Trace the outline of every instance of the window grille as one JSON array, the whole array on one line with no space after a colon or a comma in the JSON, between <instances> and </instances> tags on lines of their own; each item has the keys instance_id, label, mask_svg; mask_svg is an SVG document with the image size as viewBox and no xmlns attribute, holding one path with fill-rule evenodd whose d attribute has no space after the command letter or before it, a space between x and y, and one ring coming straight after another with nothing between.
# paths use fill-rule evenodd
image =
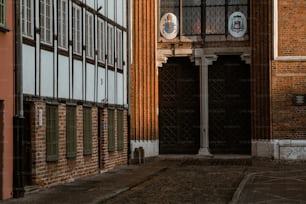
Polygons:
<instances>
[{"instance_id":1,"label":"window grille","mask_svg":"<svg viewBox=\"0 0 306 204\"><path fill-rule=\"evenodd\" d=\"M91 155L92 153L92 112L90 107L84 107L83 110L83 154L86 155Z\"/></svg>"},{"instance_id":2,"label":"window grille","mask_svg":"<svg viewBox=\"0 0 306 204\"><path fill-rule=\"evenodd\" d=\"M74 106L66 106L66 154L67 158L71 158L76 157L76 107Z\"/></svg>"},{"instance_id":3,"label":"window grille","mask_svg":"<svg viewBox=\"0 0 306 204\"><path fill-rule=\"evenodd\" d=\"M81 32L81 19L82 21L81 11L80 7L79 7L74 4L73 3L72 16L72 23L73 45L73 49L74 53L79 54L81 54L82 50Z\"/></svg>"},{"instance_id":4,"label":"window grille","mask_svg":"<svg viewBox=\"0 0 306 204\"><path fill-rule=\"evenodd\" d=\"M94 36L93 15L91 13L87 12L86 11L85 19L86 31L85 29L86 41L86 56L90 58L94 58Z\"/></svg>"},{"instance_id":5,"label":"window grille","mask_svg":"<svg viewBox=\"0 0 306 204\"><path fill-rule=\"evenodd\" d=\"M46 107L46 160L49 161L57 161L58 159L58 106L48 105Z\"/></svg>"},{"instance_id":6,"label":"window grille","mask_svg":"<svg viewBox=\"0 0 306 204\"><path fill-rule=\"evenodd\" d=\"M40 37L41 41L45 43L50 44L52 43L52 11L53 13L52 6L52 1L50 0L40 0Z\"/></svg>"},{"instance_id":7,"label":"window grille","mask_svg":"<svg viewBox=\"0 0 306 204\"><path fill-rule=\"evenodd\" d=\"M180 31L179 35L186 36L195 36L199 35L205 37L205 41L217 41L236 40L230 36L228 30L228 20L230 16L233 12L238 11L242 12L248 20L249 12L249 0L190 0L186 1L174 0L160 0L160 18L166 13L170 12L177 16L179 21ZM248 34L248 31L245 33Z\"/></svg>"},{"instance_id":8,"label":"window grille","mask_svg":"<svg viewBox=\"0 0 306 204\"><path fill-rule=\"evenodd\" d=\"M113 26L108 24L108 50L107 48L108 54L107 52L108 60L108 64L110 65L114 65L114 30Z\"/></svg>"},{"instance_id":9,"label":"window grille","mask_svg":"<svg viewBox=\"0 0 306 204\"><path fill-rule=\"evenodd\" d=\"M58 15L57 13L58 21L58 46L65 49L68 49L68 7L67 0L58 0L58 10L57 8Z\"/></svg>"},{"instance_id":10,"label":"window grille","mask_svg":"<svg viewBox=\"0 0 306 204\"><path fill-rule=\"evenodd\" d=\"M105 42L104 25L104 21L102 19L98 19L97 34L98 38L97 36L98 53L98 60L102 62L106 61L105 60Z\"/></svg>"},{"instance_id":11,"label":"window grille","mask_svg":"<svg viewBox=\"0 0 306 204\"><path fill-rule=\"evenodd\" d=\"M116 37L116 51L117 65L119 69L122 69L123 60L122 59L123 46L122 45L122 31L118 29L117 28Z\"/></svg>"},{"instance_id":12,"label":"window grille","mask_svg":"<svg viewBox=\"0 0 306 204\"><path fill-rule=\"evenodd\" d=\"M34 27L33 29L34 21L34 17L33 0L22 0L22 33L23 35L28 37L33 38L33 33Z\"/></svg>"}]
</instances>

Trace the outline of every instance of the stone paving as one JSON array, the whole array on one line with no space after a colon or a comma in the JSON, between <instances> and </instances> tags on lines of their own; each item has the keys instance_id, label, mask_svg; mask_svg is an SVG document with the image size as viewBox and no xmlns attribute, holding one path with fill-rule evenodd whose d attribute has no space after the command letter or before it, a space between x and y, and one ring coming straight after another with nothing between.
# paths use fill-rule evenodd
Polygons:
<instances>
[{"instance_id":1,"label":"stone paving","mask_svg":"<svg viewBox=\"0 0 306 204\"><path fill-rule=\"evenodd\" d=\"M224 157L216 158L208 158L195 156L183 157L173 156L171 157L158 157L149 162L141 165L130 165L115 169L102 174L79 179L73 182L42 190L39 192L30 194L22 198L5 201L0 201L0 203L9 204L25 203L29 204L78 203L96 203L117 204L121 203L134 204L156 204L154 203L169 204L193 203L210 204L237 203L241 204L250 203L282 203L290 204L293 203L306 203L306 162L293 162L277 161L262 159L240 158L230 158Z\"/></svg>"}]
</instances>

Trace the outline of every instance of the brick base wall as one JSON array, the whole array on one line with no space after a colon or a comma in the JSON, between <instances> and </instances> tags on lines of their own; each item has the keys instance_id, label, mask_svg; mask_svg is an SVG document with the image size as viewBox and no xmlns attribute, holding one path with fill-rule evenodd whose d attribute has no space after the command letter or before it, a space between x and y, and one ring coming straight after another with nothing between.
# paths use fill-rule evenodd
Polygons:
<instances>
[{"instance_id":1,"label":"brick base wall","mask_svg":"<svg viewBox=\"0 0 306 204\"><path fill-rule=\"evenodd\" d=\"M31 106L31 136L32 158L32 180L33 184L41 186L50 186L69 181L82 176L98 173L99 170L98 165L98 107L92 107L92 154L88 156L83 156L83 107L79 105L76 108L77 122L77 152L75 158L66 158L66 105L62 104L58 105L58 128L59 126L58 135L58 161L54 162L46 162L46 104L43 102L34 102ZM39 110L42 110L42 125L39 124Z\"/></svg>"},{"instance_id":2,"label":"brick base wall","mask_svg":"<svg viewBox=\"0 0 306 204\"><path fill-rule=\"evenodd\" d=\"M272 95L271 99L272 107L272 139L306 139L306 106L295 106L293 102L295 94L306 94L306 62L289 62L273 61L272 66Z\"/></svg>"},{"instance_id":3,"label":"brick base wall","mask_svg":"<svg viewBox=\"0 0 306 204\"><path fill-rule=\"evenodd\" d=\"M115 147L116 151L108 151L108 110L109 109L105 108L104 109L100 109L99 113L100 115L100 145L101 143L100 150L100 155L101 153L100 162L100 168L105 169L109 169L113 168L117 166L124 165L128 163L128 141L127 137L128 133L127 120L127 111L125 110L123 115L124 119L124 143L123 150L118 151L117 148L117 110L115 110Z\"/></svg>"}]
</instances>

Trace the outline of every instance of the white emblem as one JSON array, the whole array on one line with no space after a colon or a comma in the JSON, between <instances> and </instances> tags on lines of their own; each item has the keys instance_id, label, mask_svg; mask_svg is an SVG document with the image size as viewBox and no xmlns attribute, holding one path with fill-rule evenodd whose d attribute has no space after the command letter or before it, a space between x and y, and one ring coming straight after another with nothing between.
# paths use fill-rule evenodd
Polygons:
<instances>
[{"instance_id":1,"label":"white emblem","mask_svg":"<svg viewBox=\"0 0 306 204\"><path fill-rule=\"evenodd\" d=\"M160 31L162 36L167 39L173 39L177 36L178 32L178 21L176 16L172 13L167 13L163 15L160 22Z\"/></svg>"},{"instance_id":2,"label":"white emblem","mask_svg":"<svg viewBox=\"0 0 306 204\"><path fill-rule=\"evenodd\" d=\"M247 21L245 15L241 12L235 12L230 15L228 23L228 28L229 32L232 36L236 38L243 37L247 30Z\"/></svg>"}]
</instances>

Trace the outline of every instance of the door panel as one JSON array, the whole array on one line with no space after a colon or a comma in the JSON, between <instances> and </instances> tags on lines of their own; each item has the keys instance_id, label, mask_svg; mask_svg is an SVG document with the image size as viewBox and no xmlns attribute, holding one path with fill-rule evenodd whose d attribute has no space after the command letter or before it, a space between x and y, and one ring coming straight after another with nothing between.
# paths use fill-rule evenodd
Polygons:
<instances>
[{"instance_id":1,"label":"door panel","mask_svg":"<svg viewBox=\"0 0 306 204\"><path fill-rule=\"evenodd\" d=\"M198 152L199 146L200 130L199 125L200 115L199 106L200 108L199 99L199 69L190 62L189 58L169 58L168 63L159 69L159 116L160 154L169 154L173 153L178 154L193 154Z\"/></svg>"},{"instance_id":2,"label":"door panel","mask_svg":"<svg viewBox=\"0 0 306 204\"><path fill-rule=\"evenodd\" d=\"M240 60L240 56L219 56L218 60L213 65L209 66L209 129L210 149L212 153L224 153L245 154L249 154L251 150L250 113L250 67Z\"/></svg>"}]
</instances>

